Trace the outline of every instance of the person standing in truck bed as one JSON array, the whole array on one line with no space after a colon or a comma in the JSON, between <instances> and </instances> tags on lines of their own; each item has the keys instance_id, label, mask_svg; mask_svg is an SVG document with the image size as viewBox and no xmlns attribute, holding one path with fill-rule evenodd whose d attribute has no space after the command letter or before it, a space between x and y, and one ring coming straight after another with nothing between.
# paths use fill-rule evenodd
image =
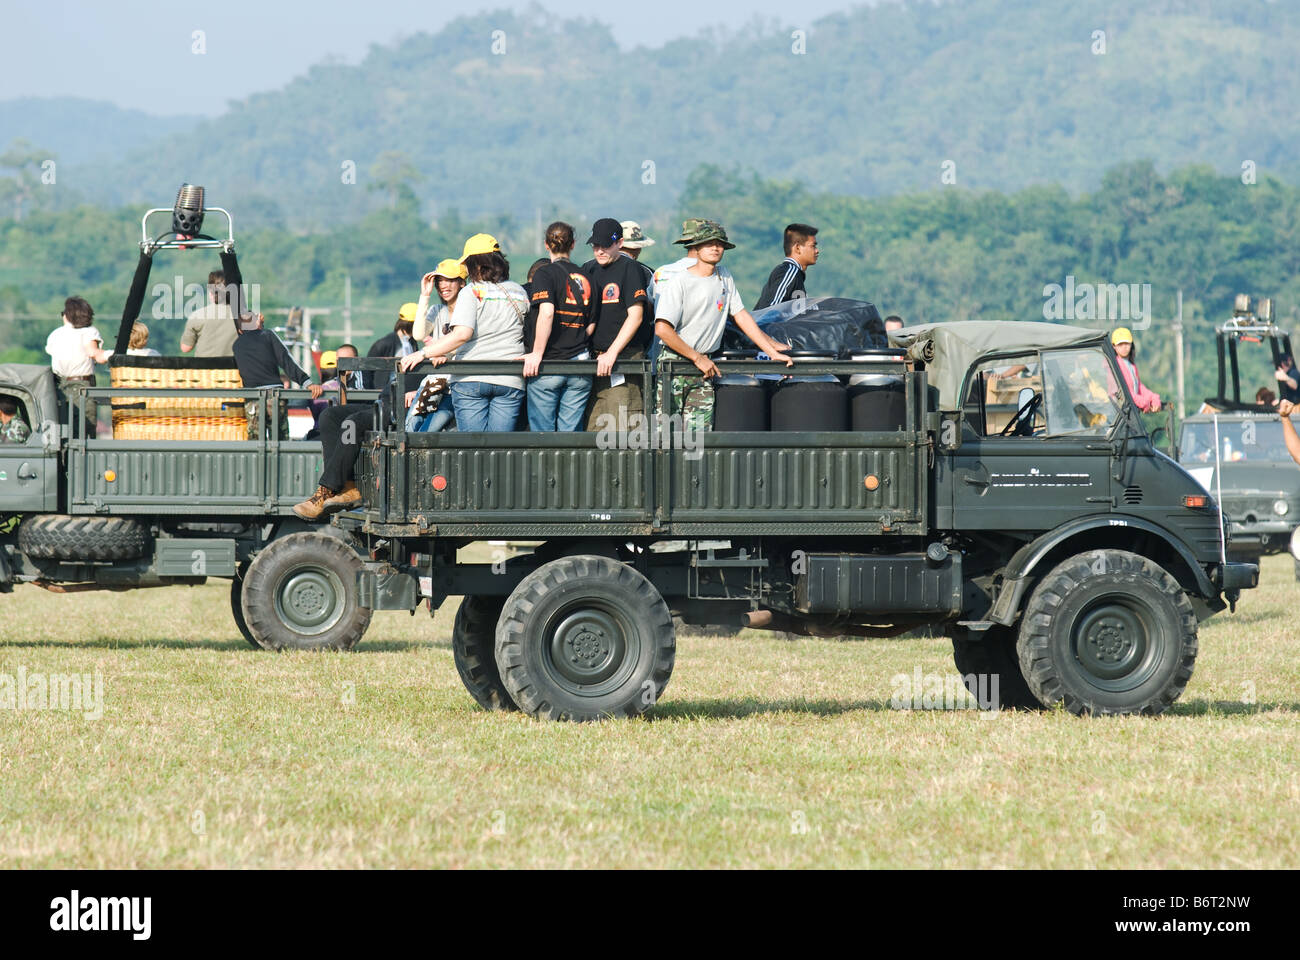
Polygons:
<instances>
[{"instance_id":1,"label":"person standing in truck bed","mask_svg":"<svg viewBox=\"0 0 1300 960\"><path fill-rule=\"evenodd\" d=\"M712 357L720 351L727 319L731 317L742 332L771 359L793 366L793 361L780 351L789 347L769 339L744 306L730 272L719 265L726 249L734 248L720 223L704 219L687 219L683 224L682 237L675 242L685 246L694 260L687 268L667 275L658 274L661 285L656 311L655 331L664 346L661 359L685 359L693 363L703 376L672 376L671 387L673 412L682 415L684 425L695 430L710 430L712 422L713 404L713 379L720 374Z\"/></svg>"},{"instance_id":2,"label":"person standing in truck bed","mask_svg":"<svg viewBox=\"0 0 1300 960\"><path fill-rule=\"evenodd\" d=\"M263 328L264 319L261 314L243 314L239 320L233 352L243 386L251 389L288 387L291 383L308 388L313 400L320 398L322 386L310 383L310 377L293 361L284 345L274 333ZM260 398L245 400L249 439L261 439L258 434ZM288 439L289 433L286 408L281 402L278 420L279 439Z\"/></svg>"},{"instance_id":3,"label":"person standing in truck bed","mask_svg":"<svg viewBox=\"0 0 1300 960\"><path fill-rule=\"evenodd\" d=\"M783 239L785 259L771 271L755 305L756 310L805 296L806 270L818 260L819 252L816 227L801 223L792 223L785 228Z\"/></svg>"},{"instance_id":4,"label":"person standing in truck bed","mask_svg":"<svg viewBox=\"0 0 1300 960\"><path fill-rule=\"evenodd\" d=\"M231 356L236 336L235 319L230 303L230 293L226 288L224 272L220 271L211 271L208 278L208 289L209 303L192 313L187 319L180 343L182 353L192 353L196 357L214 358Z\"/></svg>"}]
</instances>

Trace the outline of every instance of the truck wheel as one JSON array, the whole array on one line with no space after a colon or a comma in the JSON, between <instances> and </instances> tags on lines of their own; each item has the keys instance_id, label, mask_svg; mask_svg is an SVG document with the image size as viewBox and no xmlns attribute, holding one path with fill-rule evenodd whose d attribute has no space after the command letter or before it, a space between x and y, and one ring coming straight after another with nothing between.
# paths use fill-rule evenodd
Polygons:
<instances>
[{"instance_id":1,"label":"truck wheel","mask_svg":"<svg viewBox=\"0 0 1300 960\"><path fill-rule=\"evenodd\" d=\"M995 701L991 706L998 709L1037 710L1042 706L1024 678L1017 655L1015 630L1006 626L996 625L979 636L962 627L955 627L952 638L954 663L971 695ZM979 681L982 674L986 679L982 689ZM994 676L998 682L994 688Z\"/></svg>"},{"instance_id":2,"label":"truck wheel","mask_svg":"<svg viewBox=\"0 0 1300 960\"><path fill-rule=\"evenodd\" d=\"M243 581L247 574L249 563L239 564L232 582L230 596L231 610L234 621L239 631L246 641L255 649L259 650L264 649L252 635L248 628L242 609L242 591Z\"/></svg>"},{"instance_id":3,"label":"truck wheel","mask_svg":"<svg viewBox=\"0 0 1300 960\"><path fill-rule=\"evenodd\" d=\"M324 533L296 533L274 540L255 557L242 584L242 610L249 632L264 649L351 650L364 634L371 620L371 611L357 604L356 575L362 568L362 560L344 541Z\"/></svg>"},{"instance_id":4,"label":"truck wheel","mask_svg":"<svg viewBox=\"0 0 1300 960\"><path fill-rule=\"evenodd\" d=\"M599 556L587 555L556 559L526 576L506 601L496 632L496 661L507 691L522 710L542 719L581 721L641 714L658 701L671 675L675 654L675 638L670 611L658 592L643 575L622 562Z\"/></svg>"},{"instance_id":5,"label":"truck wheel","mask_svg":"<svg viewBox=\"0 0 1300 960\"><path fill-rule=\"evenodd\" d=\"M519 709L502 682L495 656L496 627L504 604L504 598L487 596L467 596L462 601L456 615L452 637L452 648L455 665L464 686L478 704L490 711Z\"/></svg>"},{"instance_id":6,"label":"truck wheel","mask_svg":"<svg viewBox=\"0 0 1300 960\"><path fill-rule=\"evenodd\" d=\"M21 551L31 557L41 559L110 561L133 559L145 556L150 550L152 538L148 527L136 519L128 517L99 516L39 515L24 519L18 529L18 543Z\"/></svg>"},{"instance_id":7,"label":"truck wheel","mask_svg":"<svg viewBox=\"0 0 1300 960\"><path fill-rule=\"evenodd\" d=\"M1020 663L1030 688L1046 706L1061 702L1073 714L1158 714L1179 698L1191 677L1198 648L1196 618L1184 591L1170 574L1146 558L1121 550L1097 550L1071 557L1054 568L1033 591L1023 614L1017 648Z\"/></svg>"}]
</instances>

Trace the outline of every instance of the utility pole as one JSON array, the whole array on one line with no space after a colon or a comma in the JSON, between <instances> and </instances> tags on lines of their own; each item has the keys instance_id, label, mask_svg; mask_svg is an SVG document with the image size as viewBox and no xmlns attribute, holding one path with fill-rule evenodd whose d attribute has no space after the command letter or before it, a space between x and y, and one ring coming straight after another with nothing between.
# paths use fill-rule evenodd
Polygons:
<instances>
[{"instance_id":1,"label":"utility pole","mask_svg":"<svg viewBox=\"0 0 1300 960\"><path fill-rule=\"evenodd\" d=\"M345 274L345 281L343 315L344 327L344 336L345 342L352 343L352 320L351 297L351 283L350 274Z\"/></svg>"},{"instance_id":2,"label":"utility pole","mask_svg":"<svg viewBox=\"0 0 1300 960\"><path fill-rule=\"evenodd\" d=\"M1184 347L1183 332L1183 300L1181 287L1177 292L1176 301L1176 316L1173 324L1175 355L1176 389L1176 410L1179 423L1183 421L1185 413Z\"/></svg>"}]
</instances>

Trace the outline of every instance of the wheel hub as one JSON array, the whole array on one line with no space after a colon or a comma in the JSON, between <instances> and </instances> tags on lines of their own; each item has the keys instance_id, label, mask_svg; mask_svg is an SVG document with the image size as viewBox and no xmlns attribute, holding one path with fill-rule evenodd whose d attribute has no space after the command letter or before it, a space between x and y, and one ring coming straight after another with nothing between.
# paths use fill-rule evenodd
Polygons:
<instances>
[{"instance_id":1,"label":"wheel hub","mask_svg":"<svg viewBox=\"0 0 1300 960\"><path fill-rule=\"evenodd\" d=\"M283 582L277 594L277 611L283 622L297 632L307 634L319 634L333 626L342 615L342 586L334 575L328 571L316 568L304 568L293 571Z\"/></svg>"},{"instance_id":2,"label":"wheel hub","mask_svg":"<svg viewBox=\"0 0 1300 960\"><path fill-rule=\"evenodd\" d=\"M1087 612L1080 618L1075 634L1075 650L1079 662L1090 675L1103 680L1115 680L1129 675L1141 665L1146 658L1149 638L1146 626L1133 610L1119 603L1104 603Z\"/></svg>"},{"instance_id":3,"label":"wheel hub","mask_svg":"<svg viewBox=\"0 0 1300 960\"><path fill-rule=\"evenodd\" d=\"M576 684L585 686L600 683L614 674L622 664L625 646L623 632L614 618L606 612L595 609L582 609L569 614L555 628L550 645L551 659L557 672L563 677Z\"/></svg>"}]
</instances>

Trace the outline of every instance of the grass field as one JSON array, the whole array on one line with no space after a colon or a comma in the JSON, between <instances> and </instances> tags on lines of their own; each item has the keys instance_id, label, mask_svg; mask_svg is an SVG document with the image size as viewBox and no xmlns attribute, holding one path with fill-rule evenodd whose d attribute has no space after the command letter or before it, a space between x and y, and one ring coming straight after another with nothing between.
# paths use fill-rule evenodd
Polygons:
<instances>
[{"instance_id":1,"label":"grass field","mask_svg":"<svg viewBox=\"0 0 1300 960\"><path fill-rule=\"evenodd\" d=\"M1237 610L1203 624L1197 671L1182 701L1163 717L1082 720L1060 712L905 711L890 708L896 674L954 673L946 640L788 641L754 630L735 640L680 636L676 672L652 719L563 726L479 711L461 687L447 646L456 600L436 615L379 614L355 654L267 654L249 650L229 619L227 585L57 597L27 585L0 599L0 675L98 673L104 682L102 718L55 710L0 710L0 867L731 867L1300 867L1300 648L1291 560L1266 560L1261 584Z\"/></svg>"}]
</instances>

